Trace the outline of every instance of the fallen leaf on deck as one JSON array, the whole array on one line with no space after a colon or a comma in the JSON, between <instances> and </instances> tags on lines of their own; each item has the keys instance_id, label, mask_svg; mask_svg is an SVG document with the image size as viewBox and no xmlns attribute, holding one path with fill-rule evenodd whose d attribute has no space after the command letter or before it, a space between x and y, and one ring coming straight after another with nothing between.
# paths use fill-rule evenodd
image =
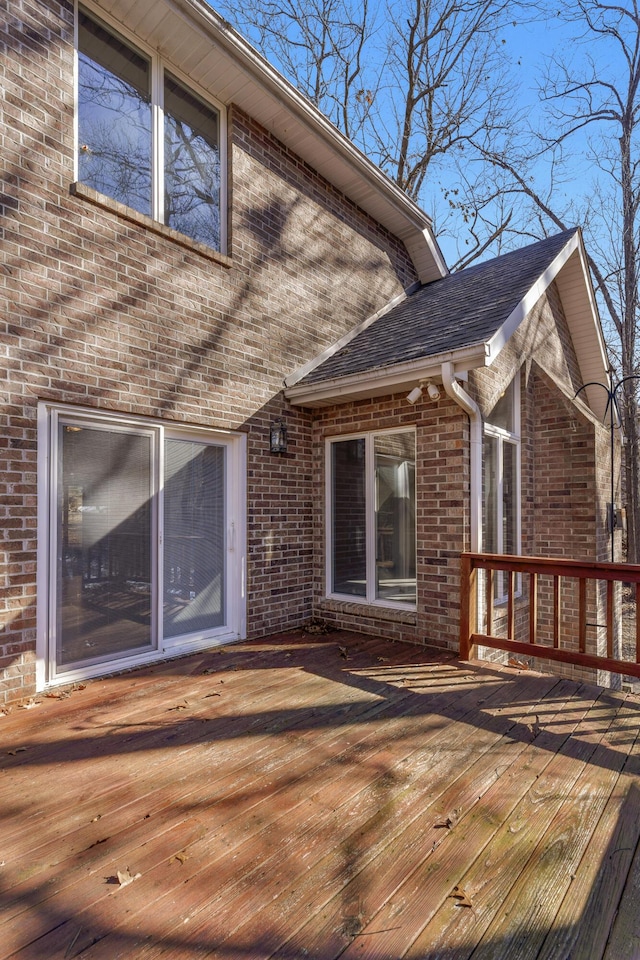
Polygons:
<instances>
[{"instance_id":1,"label":"fallen leaf on deck","mask_svg":"<svg viewBox=\"0 0 640 960\"><path fill-rule=\"evenodd\" d=\"M14 756L22 752L26 752L27 747L18 747L14 749L7 751L7 755Z\"/></svg>"},{"instance_id":2,"label":"fallen leaf on deck","mask_svg":"<svg viewBox=\"0 0 640 960\"><path fill-rule=\"evenodd\" d=\"M449 897L456 899L456 905L462 907L473 908L473 904L472 901L462 887L456 885Z\"/></svg>"},{"instance_id":3,"label":"fallen leaf on deck","mask_svg":"<svg viewBox=\"0 0 640 960\"><path fill-rule=\"evenodd\" d=\"M133 875L128 867L123 872L119 871L117 873L117 879L119 884L121 888L126 886L142 876L140 873Z\"/></svg>"},{"instance_id":4,"label":"fallen leaf on deck","mask_svg":"<svg viewBox=\"0 0 640 960\"><path fill-rule=\"evenodd\" d=\"M534 723L525 724L530 734L532 740L535 740L538 735L543 732L543 727L539 723L539 719L536 713Z\"/></svg>"},{"instance_id":5,"label":"fallen leaf on deck","mask_svg":"<svg viewBox=\"0 0 640 960\"><path fill-rule=\"evenodd\" d=\"M459 816L459 811L456 809L454 809L451 814L442 820L434 823L434 828L444 828L451 829L458 822Z\"/></svg>"},{"instance_id":6,"label":"fallen leaf on deck","mask_svg":"<svg viewBox=\"0 0 640 960\"><path fill-rule=\"evenodd\" d=\"M508 666L518 669L525 670L531 669L528 662L520 660L511 656L508 660Z\"/></svg>"},{"instance_id":7,"label":"fallen leaf on deck","mask_svg":"<svg viewBox=\"0 0 640 960\"><path fill-rule=\"evenodd\" d=\"M181 851L170 858L170 862L177 861L183 864L190 856L185 851Z\"/></svg>"},{"instance_id":8,"label":"fallen leaf on deck","mask_svg":"<svg viewBox=\"0 0 640 960\"><path fill-rule=\"evenodd\" d=\"M96 841L90 845L87 849L91 849L106 842L111 838L109 837L105 837Z\"/></svg>"},{"instance_id":9,"label":"fallen leaf on deck","mask_svg":"<svg viewBox=\"0 0 640 960\"><path fill-rule=\"evenodd\" d=\"M363 926L363 922L361 918L356 916L357 917L348 917L344 919L343 928L343 933L345 937L354 938L362 931Z\"/></svg>"}]
</instances>

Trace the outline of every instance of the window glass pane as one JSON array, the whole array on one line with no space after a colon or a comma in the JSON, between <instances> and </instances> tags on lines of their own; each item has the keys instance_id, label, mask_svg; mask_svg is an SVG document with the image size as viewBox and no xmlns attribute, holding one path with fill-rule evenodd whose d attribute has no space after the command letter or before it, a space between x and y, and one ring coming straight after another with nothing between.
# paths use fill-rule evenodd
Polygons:
<instances>
[{"instance_id":1,"label":"window glass pane","mask_svg":"<svg viewBox=\"0 0 640 960\"><path fill-rule=\"evenodd\" d=\"M517 449L515 445L508 442L503 442L503 451L502 524L503 528L502 539L502 553L513 555L518 553L517 532Z\"/></svg>"},{"instance_id":2,"label":"window glass pane","mask_svg":"<svg viewBox=\"0 0 640 960\"><path fill-rule=\"evenodd\" d=\"M210 629L225 624L225 501L225 449L219 446L170 438L165 443L164 530L164 636L168 638Z\"/></svg>"},{"instance_id":3,"label":"window glass pane","mask_svg":"<svg viewBox=\"0 0 640 960\"><path fill-rule=\"evenodd\" d=\"M381 435L375 438L376 516L376 598L405 602L416 602L415 483L415 442L413 433Z\"/></svg>"},{"instance_id":4,"label":"window glass pane","mask_svg":"<svg viewBox=\"0 0 640 960\"><path fill-rule=\"evenodd\" d=\"M216 249L220 249L220 180L219 119L217 111L203 103L169 75L165 73L164 98L165 136L165 223L195 240L206 244Z\"/></svg>"},{"instance_id":5,"label":"window glass pane","mask_svg":"<svg viewBox=\"0 0 640 960\"><path fill-rule=\"evenodd\" d=\"M79 15L78 86L78 179L96 190L146 215L152 214L151 168L152 146L152 116L150 92L150 64L147 58L81 11Z\"/></svg>"},{"instance_id":6,"label":"window glass pane","mask_svg":"<svg viewBox=\"0 0 640 960\"><path fill-rule=\"evenodd\" d=\"M365 478L365 440L362 438L332 443L332 578L331 591L336 593L366 597L366 519Z\"/></svg>"},{"instance_id":7,"label":"window glass pane","mask_svg":"<svg viewBox=\"0 0 640 960\"><path fill-rule=\"evenodd\" d=\"M151 647L152 605L151 526L152 522L152 445L150 436L121 431L82 427L67 423L59 427L59 469L57 501L57 662L59 666L134 652Z\"/></svg>"},{"instance_id":8,"label":"window glass pane","mask_svg":"<svg viewBox=\"0 0 640 960\"><path fill-rule=\"evenodd\" d=\"M483 502L484 506L483 517L483 543L485 552L495 554L499 552L498 541L497 513L498 507L498 442L497 438L485 435L483 445Z\"/></svg>"},{"instance_id":9,"label":"window glass pane","mask_svg":"<svg viewBox=\"0 0 640 960\"><path fill-rule=\"evenodd\" d=\"M509 432L513 432L515 427L514 407L515 387L515 381L512 381L495 405L486 420L494 426L501 428Z\"/></svg>"}]
</instances>

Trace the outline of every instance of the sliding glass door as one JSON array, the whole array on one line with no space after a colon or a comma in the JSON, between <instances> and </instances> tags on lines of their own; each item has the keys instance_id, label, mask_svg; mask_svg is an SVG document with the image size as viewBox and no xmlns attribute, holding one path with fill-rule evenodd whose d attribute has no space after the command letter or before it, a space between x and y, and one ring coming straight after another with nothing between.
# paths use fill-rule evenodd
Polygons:
<instances>
[{"instance_id":1,"label":"sliding glass door","mask_svg":"<svg viewBox=\"0 0 640 960\"><path fill-rule=\"evenodd\" d=\"M168 651L188 652L220 637L226 641L241 636L244 622L243 552L237 550L236 532L242 525L244 487L236 438L93 414L51 411L48 434L49 570L46 642L50 677L77 672L95 673L99 664L149 659Z\"/></svg>"}]
</instances>

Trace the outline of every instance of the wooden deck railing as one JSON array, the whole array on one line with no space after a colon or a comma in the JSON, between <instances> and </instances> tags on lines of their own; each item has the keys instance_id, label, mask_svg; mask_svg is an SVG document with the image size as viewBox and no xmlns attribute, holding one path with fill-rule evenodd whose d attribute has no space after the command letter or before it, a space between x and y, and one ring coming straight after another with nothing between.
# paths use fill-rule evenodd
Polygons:
<instances>
[{"instance_id":1,"label":"wooden deck railing","mask_svg":"<svg viewBox=\"0 0 640 960\"><path fill-rule=\"evenodd\" d=\"M460 658L466 661L474 656L476 645L505 650L513 654L537 657L640 678L640 565L580 562L568 560L465 553L461 559ZM631 636L631 642L623 642L621 586L615 584L625 584L626 606L631 609L633 620L625 619L625 636ZM504 571L504 601L498 606L495 600L495 571ZM481 596L478 587L478 571L486 571ZM496 635L496 621L500 621L500 635ZM541 616L542 591L544 595L544 610Z\"/></svg>"}]
</instances>

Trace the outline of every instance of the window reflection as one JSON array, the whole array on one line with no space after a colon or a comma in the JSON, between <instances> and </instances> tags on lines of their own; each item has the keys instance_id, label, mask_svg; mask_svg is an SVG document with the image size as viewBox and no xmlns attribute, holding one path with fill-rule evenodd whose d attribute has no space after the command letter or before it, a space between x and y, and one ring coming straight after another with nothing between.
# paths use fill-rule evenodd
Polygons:
<instances>
[{"instance_id":1,"label":"window reflection","mask_svg":"<svg viewBox=\"0 0 640 960\"><path fill-rule=\"evenodd\" d=\"M394 603L416 604L415 436L413 432L381 434L370 434L364 437L332 442L331 537L331 593Z\"/></svg>"},{"instance_id":2,"label":"window reflection","mask_svg":"<svg viewBox=\"0 0 640 960\"><path fill-rule=\"evenodd\" d=\"M152 118L150 88L150 64L148 59L80 11L79 16L78 87L78 174L81 181L96 190L146 215L152 215Z\"/></svg>"},{"instance_id":3,"label":"window reflection","mask_svg":"<svg viewBox=\"0 0 640 960\"><path fill-rule=\"evenodd\" d=\"M196 240L217 249L220 245L220 172L218 114L206 106L173 78L166 73L164 99L165 131L165 223Z\"/></svg>"}]
</instances>

